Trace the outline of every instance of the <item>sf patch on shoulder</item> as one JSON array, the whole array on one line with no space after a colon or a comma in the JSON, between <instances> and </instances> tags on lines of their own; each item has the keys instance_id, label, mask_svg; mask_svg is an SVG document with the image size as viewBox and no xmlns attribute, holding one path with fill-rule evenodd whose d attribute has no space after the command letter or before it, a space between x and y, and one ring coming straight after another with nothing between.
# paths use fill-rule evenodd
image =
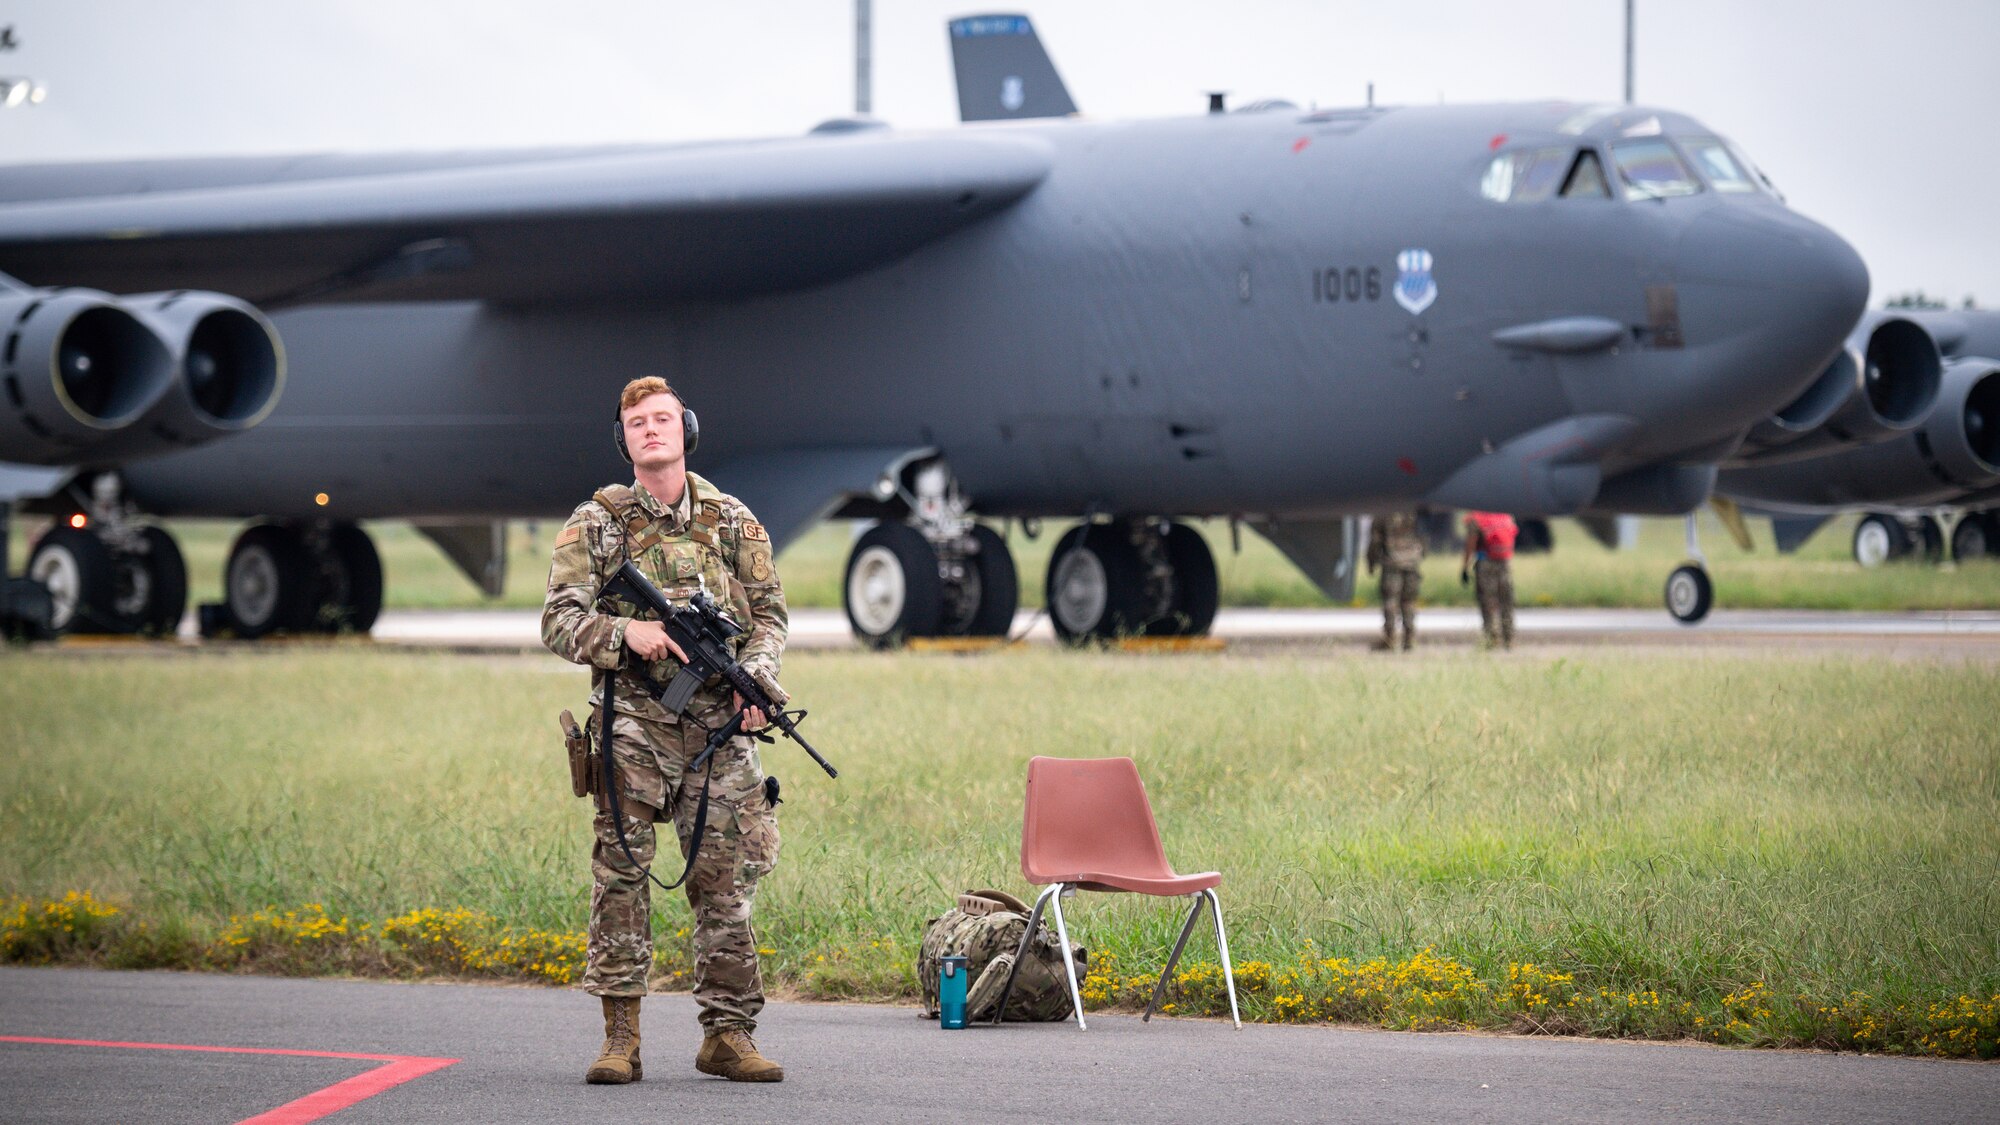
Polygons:
<instances>
[{"instance_id":1,"label":"sf patch on shoulder","mask_svg":"<svg viewBox=\"0 0 2000 1125\"><path fill-rule=\"evenodd\" d=\"M759 523L752 520L747 520L742 523L741 532L742 536L745 540L769 542L768 531Z\"/></svg>"}]
</instances>

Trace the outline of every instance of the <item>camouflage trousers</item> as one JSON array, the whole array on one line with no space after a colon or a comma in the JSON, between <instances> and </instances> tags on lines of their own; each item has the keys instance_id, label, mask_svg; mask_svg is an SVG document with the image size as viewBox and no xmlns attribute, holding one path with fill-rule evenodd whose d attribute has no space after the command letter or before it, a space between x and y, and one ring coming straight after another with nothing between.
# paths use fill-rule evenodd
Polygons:
<instances>
[{"instance_id":1,"label":"camouflage trousers","mask_svg":"<svg viewBox=\"0 0 2000 1125\"><path fill-rule=\"evenodd\" d=\"M756 882L774 867L780 844L775 811L767 804L762 770L753 742L739 737L717 752L710 765L708 813L698 858L683 889L693 914L694 994L705 1030L753 1029L764 1000L756 936L751 921ZM660 724L616 713L612 735L626 839L638 863L651 866L655 855L655 821L671 820L678 834L683 858L690 844L703 786L702 775L686 767L702 751L707 733L693 724ZM621 849L611 812L597 811L591 865L594 878L584 979L585 992L601 996L633 997L646 995L653 958L649 883ZM670 883L683 863L662 862L654 873Z\"/></svg>"},{"instance_id":2,"label":"camouflage trousers","mask_svg":"<svg viewBox=\"0 0 2000 1125\"><path fill-rule=\"evenodd\" d=\"M1383 568L1380 589L1384 622L1383 629L1385 642L1393 646L1397 637L1397 622L1400 617L1404 647L1414 642L1414 627L1416 608L1422 582L1422 571L1414 567L1406 568L1391 565Z\"/></svg>"},{"instance_id":3,"label":"camouflage trousers","mask_svg":"<svg viewBox=\"0 0 2000 1125\"><path fill-rule=\"evenodd\" d=\"M1481 615L1483 633L1486 643L1511 647L1514 634L1514 591L1509 560L1480 559L1475 565L1475 587Z\"/></svg>"}]
</instances>

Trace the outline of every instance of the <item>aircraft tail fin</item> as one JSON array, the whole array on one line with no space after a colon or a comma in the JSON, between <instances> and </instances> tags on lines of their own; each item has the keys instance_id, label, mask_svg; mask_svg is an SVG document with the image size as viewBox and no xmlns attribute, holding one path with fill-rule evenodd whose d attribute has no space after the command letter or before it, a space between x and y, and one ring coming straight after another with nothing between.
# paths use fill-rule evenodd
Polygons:
<instances>
[{"instance_id":1,"label":"aircraft tail fin","mask_svg":"<svg viewBox=\"0 0 2000 1125\"><path fill-rule=\"evenodd\" d=\"M961 121L1062 117L1077 113L1076 107L1026 14L986 14L951 20L949 26Z\"/></svg>"}]
</instances>

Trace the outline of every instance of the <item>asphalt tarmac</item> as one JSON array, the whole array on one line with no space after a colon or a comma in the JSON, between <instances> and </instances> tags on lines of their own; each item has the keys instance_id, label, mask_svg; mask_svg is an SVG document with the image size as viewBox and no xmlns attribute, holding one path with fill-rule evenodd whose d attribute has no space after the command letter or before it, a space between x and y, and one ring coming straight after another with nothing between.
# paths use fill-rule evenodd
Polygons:
<instances>
[{"instance_id":1,"label":"asphalt tarmac","mask_svg":"<svg viewBox=\"0 0 2000 1125\"><path fill-rule=\"evenodd\" d=\"M732 1084L692 1070L699 1035L688 995L649 997L642 1016L646 1080L627 1087L586 1086L580 1079L602 1036L597 1001L575 990L81 970L0 968L0 1119L10 1123L155 1122L467 1122L790 1121L883 1123L972 1119L1050 1121L1316 1121L1645 1122L1989 1122L2000 1120L2000 1065L1593 1040L1246 1025L1240 1032L1221 1021L1092 1016L1086 1033L1067 1023L943 1031L908 1008L774 1002L765 1011L757 1040L788 1072L783 1084Z\"/></svg>"}]
</instances>

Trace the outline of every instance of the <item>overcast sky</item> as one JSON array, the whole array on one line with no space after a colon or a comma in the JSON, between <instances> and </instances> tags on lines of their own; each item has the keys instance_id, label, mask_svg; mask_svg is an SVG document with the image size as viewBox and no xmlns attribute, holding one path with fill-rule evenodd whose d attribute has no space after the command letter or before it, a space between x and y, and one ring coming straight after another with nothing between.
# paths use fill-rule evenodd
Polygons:
<instances>
[{"instance_id":1,"label":"overcast sky","mask_svg":"<svg viewBox=\"0 0 2000 1125\"><path fill-rule=\"evenodd\" d=\"M50 87L45 105L0 113L0 162L260 152L461 148L795 133L853 108L853 4L847 0L653 0L316 0L17 0L0 8L19 48L0 55L0 74L32 75ZM1802 211L1846 235L1869 261L1877 300L1908 289L2000 306L2000 0L1638 0L1637 98L1687 112L1741 143ZM1082 110L1101 119L1198 113L1207 89L1321 105L1359 104L1371 80L1383 105L1542 99L1613 102L1622 96L1622 0L1207 0L1083 0L989 8L930 0L874 0L875 114L900 128L945 128L957 119L944 21L979 11L1027 10Z\"/></svg>"}]
</instances>

